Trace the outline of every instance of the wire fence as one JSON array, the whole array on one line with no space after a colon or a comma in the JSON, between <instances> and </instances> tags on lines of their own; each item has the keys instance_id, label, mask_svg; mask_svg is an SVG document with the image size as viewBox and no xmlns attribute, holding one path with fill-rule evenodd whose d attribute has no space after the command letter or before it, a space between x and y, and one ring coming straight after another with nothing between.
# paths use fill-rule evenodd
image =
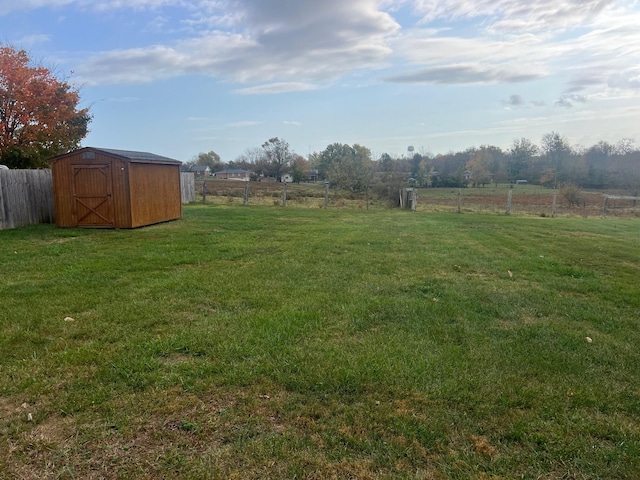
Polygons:
<instances>
[{"instance_id":1,"label":"wire fence","mask_svg":"<svg viewBox=\"0 0 640 480\"><path fill-rule=\"evenodd\" d=\"M505 186L478 188L439 188L417 189L416 212L447 212L552 217L607 217L640 218L640 197L618 195L614 192L596 191L575 191L567 192L532 185L511 187ZM274 182L244 182L224 180L196 180L196 202L212 204L266 205L305 208L380 209L400 208L402 189L389 187L383 195L371 193L354 193L333 188L327 189L322 183L308 184L285 184Z\"/></svg>"}]
</instances>

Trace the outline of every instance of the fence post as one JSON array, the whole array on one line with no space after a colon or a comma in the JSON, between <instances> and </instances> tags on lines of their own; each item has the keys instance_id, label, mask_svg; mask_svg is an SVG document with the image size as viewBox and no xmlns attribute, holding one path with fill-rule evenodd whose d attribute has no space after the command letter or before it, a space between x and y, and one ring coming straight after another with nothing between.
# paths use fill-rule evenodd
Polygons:
<instances>
[{"instance_id":1,"label":"fence post","mask_svg":"<svg viewBox=\"0 0 640 480\"><path fill-rule=\"evenodd\" d=\"M557 196L557 191L554 187L554 190L552 204L552 212L551 214L552 218L555 218L556 214Z\"/></svg>"},{"instance_id":2,"label":"fence post","mask_svg":"<svg viewBox=\"0 0 640 480\"><path fill-rule=\"evenodd\" d=\"M458 189L457 202L457 213L461 213L461 189Z\"/></svg>"},{"instance_id":3,"label":"fence post","mask_svg":"<svg viewBox=\"0 0 640 480\"><path fill-rule=\"evenodd\" d=\"M244 190L244 194L243 205L248 205L248 199L249 183L247 182L245 182Z\"/></svg>"},{"instance_id":4,"label":"fence post","mask_svg":"<svg viewBox=\"0 0 640 480\"><path fill-rule=\"evenodd\" d=\"M282 202L283 206L286 206L287 196L287 183L285 182L283 182L283 198Z\"/></svg>"},{"instance_id":5,"label":"fence post","mask_svg":"<svg viewBox=\"0 0 640 480\"><path fill-rule=\"evenodd\" d=\"M607 208L609 197L607 196L605 196L604 204L603 205L602 218L605 219L607 215Z\"/></svg>"},{"instance_id":6,"label":"fence post","mask_svg":"<svg viewBox=\"0 0 640 480\"><path fill-rule=\"evenodd\" d=\"M203 178L202 190L203 202L204 205L206 202L206 183Z\"/></svg>"},{"instance_id":7,"label":"fence post","mask_svg":"<svg viewBox=\"0 0 640 480\"><path fill-rule=\"evenodd\" d=\"M327 209L328 205L328 201L329 185L329 181L325 180L324 183L325 190L324 195L324 208Z\"/></svg>"},{"instance_id":8,"label":"fence post","mask_svg":"<svg viewBox=\"0 0 640 480\"><path fill-rule=\"evenodd\" d=\"M510 188L508 192L507 203L506 211L506 215L510 215L511 211L512 197L513 190Z\"/></svg>"}]
</instances>

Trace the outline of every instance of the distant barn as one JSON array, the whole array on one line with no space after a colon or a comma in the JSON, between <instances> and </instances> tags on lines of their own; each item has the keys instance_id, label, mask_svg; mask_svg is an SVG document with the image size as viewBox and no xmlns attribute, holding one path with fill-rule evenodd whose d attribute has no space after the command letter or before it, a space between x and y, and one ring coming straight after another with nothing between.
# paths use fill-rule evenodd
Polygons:
<instances>
[{"instance_id":1,"label":"distant barn","mask_svg":"<svg viewBox=\"0 0 640 480\"><path fill-rule=\"evenodd\" d=\"M56 226L63 227L126 228L134 228L180 218L182 214L180 183L180 168L181 162L151 153L87 147L51 159Z\"/></svg>"}]
</instances>

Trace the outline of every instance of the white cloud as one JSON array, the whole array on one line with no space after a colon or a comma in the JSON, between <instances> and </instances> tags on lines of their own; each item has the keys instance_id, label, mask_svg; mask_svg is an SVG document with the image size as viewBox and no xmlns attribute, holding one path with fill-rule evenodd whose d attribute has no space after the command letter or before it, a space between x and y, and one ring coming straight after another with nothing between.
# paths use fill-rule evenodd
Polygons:
<instances>
[{"instance_id":1,"label":"white cloud","mask_svg":"<svg viewBox=\"0 0 640 480\"><path fill-rule=\"evenodd\" d=\"M0 0L0 15L4 15L15 12L33 10L41 8L58 8L70 6L74 6L85 9L93 9L98 11L102 11L118 9L153 9L168 6L186 6L189 2L182 0Z\"/></svg>"},{"instance_id":2,"label":"white cloud","mask_svg":"<svg viewBox=\"0 0 640 480\"><path fill-rule=\"evenodd\" d=\"M229 0L208 5L207 15L201 15L189 25L220 23L222 9L234 9L235 15L225 17L230 22L239 22L232 30L216 29L204 31L200 35L171 44L100 53L95 55L78 69L88 83L142 82L164 77L195 73L220 77L244 83L252 82L290 83L291 78L304 82L332 79L356 69L381 67L392 52L387 43L387 38L398 30L399 26L390 15L378 9L375 0L328 0L321 2L313 0L300 0L294 3L284 0ZM162 3L149 0L141 3Z\"/></svg>"},{"instance_id":3,"label":"white cloud","mask_svg":"<svg viewBox=\"0 0 640 480\"><path fill-rule=\"evenodd\" d=\"M493 37L485 35L470 37L454 36L453 32L414 28L397 37L393 44L398 56L405 57L410 64L416 67L415 71L390 77L388 80L395 81L444 84L483 84L523 82L542 78L549 75L549 48L542 37L526 33L501 37ZM527 60L523 62L525 51Z\"/></svg>"},{"instance_id":4,"label":"white cloud","mask_svg":"<svg viewBox=\"0 0 640 480\"><path fill-rule=\"evenodd\" d=\"M625 72L617 73L612 74L607 80L608 86L618 89L631 89L640 90L640 69L636 68L632 68Z\"/></svg>"},{"instance_id":5,"label":"white cloud","mask_svg":"<svg viewBox=\"0 0 640 480\"><path fill-rule=\"evenodd\" d=\"M77 3L77 0L23 0L19 1L11 0L2 0L0 3L0 15L6 15L13 12L31 10L46 7L60 7Z\"/></svg>"},{"instance_id":6,"label":"white cloud","mask_svg":"<svg viewBox=\"0 0 640 480\"><path fill-rule=\"evenodd\" d=\"M523 52L537 52L532 58L527 55L527 65L540 62L538 51L548 47L543 38L532 34L521 34L516 36L494 37L483 35L477 35L472 37L454 36L449 32L443 32L419 29L415 29L407 32L394 43L394 47L409 60L414 63L448 62L453 63L464 61L470 59L481 59L486 63L502 63L507 62L522 63ZM542 58L548 58L549 52Z\"/></svg>"},{"instance_id":7,"label":"white cloud","mask_svg":"<svg viewBox=\"0 0 640 480\"><path fill-rule=\"evenodd\" d=\"M575 103L587 103L587 97L577 94L565 94L560 97L555 103L556 106L564 107L569 108L573 107Z\"/></svg>"},{"instance_id":8,"label":"white cloud","mask_svg":"<svg viewBox=\"0 0 640 480\"><path fill-rule=\"evenodd\" d=\"M534 100L530 101L525 100L521 95L517 94L512 94L508 99L500 101L505 108L505 110L520 109L527 109L533 107L541 107L546 106L546 103L543 101Z\"/></svg>"},{"instance_id":9,"label":"white cloud","mask_svg":"<svg viewBox=\"0 0 640 480\"><path fill-rule=\"evenodd\" d=\"M45 34L35 34L33 35L25 36L16 42L20 48L29 47L39 44L46 43L50 42L52 38L51 35Z\"/></svg>"},{"instance_id":10,"label":"white cloud","mask_svg":"<svg viewBox=\"0 0 640 480\"><path fill-rule=\"evenodd\" d=\"M591 20L616 3L616 0L532 0L525 2L521 0L414 0L414 9L423 16L424 22L429 22L438 19L473 19L481 17L488 20L488 29L495 31L531 31L573 27Z\"/></svg>"},{"instance_id":11,"label":"white cloud","mask_svg":"<svg viewBox=\"0 0 640 480\"><path fill-rule=\"evenodd\" d=\"M535 0L525 3L519 0L478 0L474 1L454 0L416 0L413 4L415 9L424 16L423 28L415 28L402 32L393 43L396 54L405 57L415 68L415 72L393 76L392 81L415 81L452 84L487 83L505 83L554 77L554 81L561 79L565 86L562 93L569 94L584 91L601 91L607 88L636 89L638 75L635 69L640 62L640 16L636 2L624 0ZM457 20L466 21L464 29L454 28ZM441 24L451 25L450 29L432 28ZM506 28L507 25L517 25L517 29Z\"/></svg>"},{"instance_id":12,"label":"white cloud","mask_svg":"<svg viewBox=\"0 0 640 480\"><path fill-rule=\"evenodd\" d=\"M525 101L522 96L516 94L512 94L508 100L503 101L503 104L511 106L516 106L516 107L525 105Z\"/></svg>"},{"instance_id":13,"label":"white cloud","mask_svg":"<svg viewBox=\"0 0 640 480\"><path fill-rule=\"evenodd\" d=\"M319 85L360 70L373 82L371 71L394 66L395 75L379 75L394 83L435 84L490 84L532 82L553 77L564 82L553 96L609 91L617 96L617 91L639 92L640 82L637 66L640 62L640 17L637 0L426 0L230 0L0 0L0 15L21 10L64 7L91 12L110 10L154 10L153 15L139 28L154 31L167 26L189 32L189 37L160 44L93 53L73 68L87 85L146 82L184 75L205 75L248 85L235 91L244 95L281 93L316 89ZM419 25L402 29L394 17L404 7L408 7L423 20ZM32 37L31 41L47 40L45 35ZM177 23L171 14L180 9Z\"/></svg>"},{"instance_id":14,"label":"white cloud","mask_svg":"<svg viewBox=\"0 0 640 480\"><path fill-rule=\"evenodd\" d=\"M573 107L573 103L568 99L566 97L562 97L554 103L556 104L555 105L560 107L567 108L571 108Z\"/></svg>"},{"instance_id":15,"label":"white cloud","mask_svg":"<svg viewBox=\"0 0 640 480\"><path fill-rule=\"evenodd\" d=\"M125 50L118 50L92 56L86 63L79 65L78 74L81 80L91 85L102 83L136 83L145 82L187 73L184 68L184 57L175 49L163 46L156 46L148 48L141 48Z\"/></svg>"},{"instance_id":16,"label":"white cloud","mask_svg":"<svg viewBox=\"0 0 640 480\"><path fill-rule=\"evenodd\" d=\"M318 85L300 82L281 82L277 83L268 84L245 88L236 90L235 93L246 95L278 94L292 92L314 90L318 88Z\"/></svg>"},{"instance_id":17,"label":"white cloud","mask_svg":"<svg viewBox=\"0 0 640 480\"><path fill-rule=\"evenodd\" d=\"M230 123L226 125L227 127L238 128L242 128L259 125L265 122L257 121L238 121L240 122L236 122Z\"/></svg>"},{"instance_id":18,"label":"white cloud","mask_svg":"<svg viewBox=\"0 0 640 480\"><path fill-rule=\"evenodd\" d=\"M136 10L153 9L157 9L169 6L177 6L184 7L189 3L184 0L79 0L76 2L86 8L94 8L99 11L104 11L120 9L132 9Z\"/></svg>"},{"instance_id":19,"label":"white cloud","mask_svg":"<svg viewBox=\"0 0 640 480\"><path fill-rule=\"evenodd\" d=\"M463 65L449 65L430 67L417 71L405 73L393 76L387 78L388 81L398 83L421 83L444 84L481 84L504 83L516 83L530 81L540 77L540 75L535 73L531 73L526 69L522 68L518 69L504 69L499 67L487 66L476 64L467 64Z\"/></svg>"}]
</instances>

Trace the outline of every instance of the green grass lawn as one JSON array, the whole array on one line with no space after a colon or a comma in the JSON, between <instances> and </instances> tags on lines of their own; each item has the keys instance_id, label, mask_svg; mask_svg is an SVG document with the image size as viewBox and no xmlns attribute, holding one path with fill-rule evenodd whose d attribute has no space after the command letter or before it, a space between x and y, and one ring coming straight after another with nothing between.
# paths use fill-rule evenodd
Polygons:
<instances>
[{"instance_id":1,"label":"green grass lawn","mask_svg":"<svg viewBox=\"0 0 640 480\"><path fill-rule=\"evenodd\" d=\"M637 220L559 219L376 210L367 211L195 205L186 207L182 220L135 230L57 229L47 224L0 232L0 478L231 478L622 479L640 479L640 225Z\"/></svg>"}]
</instances>

